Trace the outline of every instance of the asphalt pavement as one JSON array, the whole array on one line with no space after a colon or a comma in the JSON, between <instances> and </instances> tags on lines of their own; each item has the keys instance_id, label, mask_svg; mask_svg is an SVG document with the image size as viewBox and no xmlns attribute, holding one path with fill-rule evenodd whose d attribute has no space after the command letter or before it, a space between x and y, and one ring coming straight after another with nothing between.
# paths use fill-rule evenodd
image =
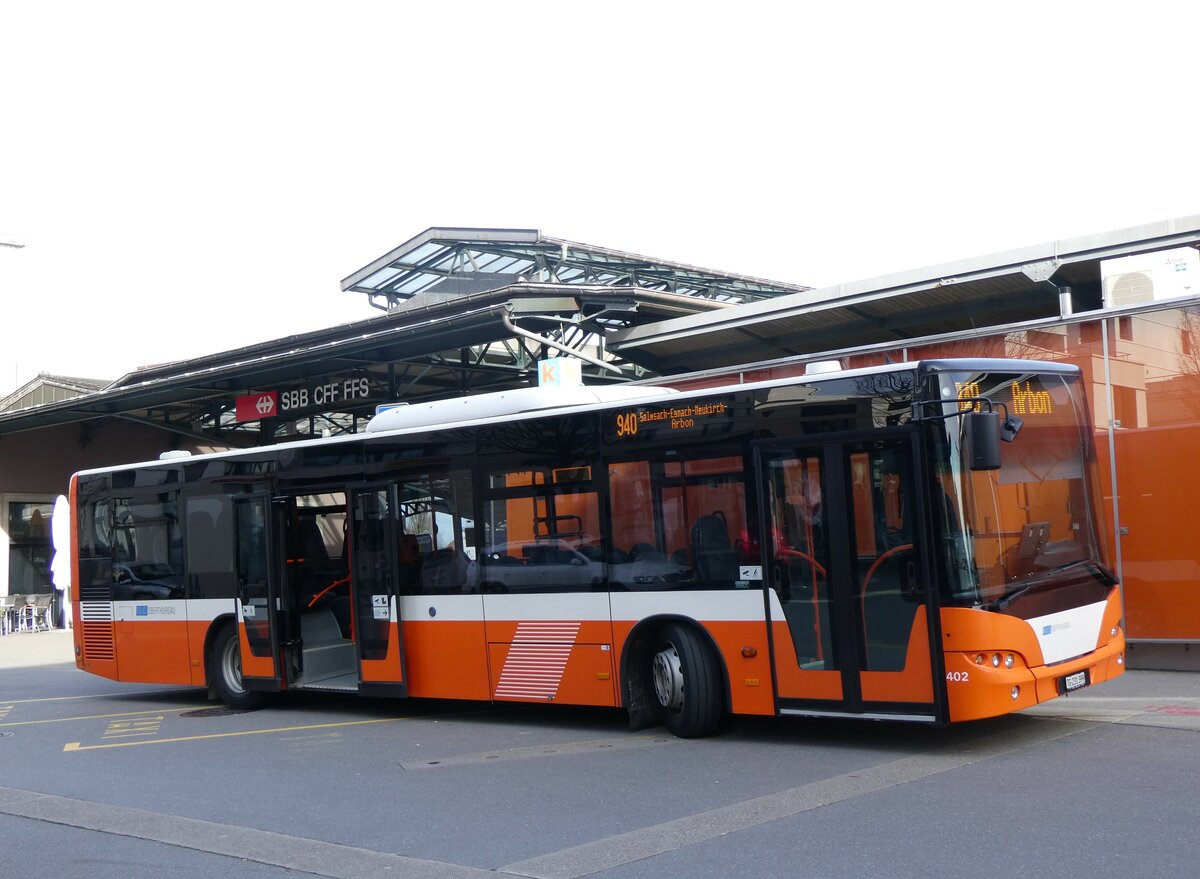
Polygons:
<instances>
[{"instance_id":1,"label":"asphalt pavement","mask_svg":"<svg viewBox=\"0 0 1200 879\"><path fill-rule=\"evenodd\" d=\"M540 705L461 703L295 694L254 712L233 712L209 702L203 689L116 683L75 670L70 630L6 635L0 646L0 837L20 840L21 857L8 859L4 875L34 879L86 874L95 879L147 876L321 876L349 879L419 876L435 879L641 879L669 875L753 879L797 874L858 879L932 873L965 877L1025 874L1077 879L1194 876L1200 853L1195 779L1200 772L1200 674L1142 670L1011 716L935 730L911 724L817 721L800 718L736 718L714 739L679 740L659 728L630 733L620 711Z\"/></svg>"},{"instance_id":2,"label":"asphalt pavement","mask_svg":"<svg viewBox=\"0 0 1200 879\"><path fill-rule=\"evenodd\" d=\"M48 631L32 632L13 632L0 638L0 670L74 662L73 647L73 631L68 629L57 629Z\"/></svg>"}]
</instances>

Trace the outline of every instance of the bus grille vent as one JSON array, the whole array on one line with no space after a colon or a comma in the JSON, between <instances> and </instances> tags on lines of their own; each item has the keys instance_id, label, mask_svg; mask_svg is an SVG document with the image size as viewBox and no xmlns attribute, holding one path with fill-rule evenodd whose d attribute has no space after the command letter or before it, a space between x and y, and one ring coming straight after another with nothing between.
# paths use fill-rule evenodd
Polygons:
<instances>
[{"instance_id":1,"label":"bus grille vent","mask_svg":"<svg viewBox=\"0 0 1200 879\"><path fill-rule=\"evenodd\" d=\"M79 595L81 602L103 602L111 601L113 597L112 592L112 585L110 581L105 583L91 584L81 586Z\"/></svg>"},{"instance_id":2,"label":"bus grille vent","mask_svg":"<svg viewBox=\"0 0 1200 879\"><path fill-rule=\"evenodd\" d=\"M113 617L112 604L108 602L92 602L82 601L80 607L82 626L82 634L83 656L85 660L100 660L111 661L115 660L115 650L112 621Z\"/></svg>"}]
</instances>

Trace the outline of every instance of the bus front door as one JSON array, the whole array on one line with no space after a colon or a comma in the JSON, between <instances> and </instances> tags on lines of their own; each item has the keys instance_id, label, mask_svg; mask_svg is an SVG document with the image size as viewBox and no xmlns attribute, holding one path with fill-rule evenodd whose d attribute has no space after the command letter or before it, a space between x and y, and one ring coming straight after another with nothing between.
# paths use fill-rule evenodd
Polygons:
<instances>
[{"instance_id":1,"label":"bus front door","mask_svg":"<svg viewBox=\"0 0 1200 879\"><path fill-rule=\"evenodd\" d=\"M278 612L280 581L278 542L280 538L278 524L272 517L272 503L267 495L254 495L234 499L238 593L237 598L237 618L243 679L248 689L279 691L281 687L281 646L286 640L279 631Z\"/></svg>"},{"instance_id":2,"label":"bus front door","mask_svg":"<svg viewBox=\"0 0 1200 879\"><path fill-rule=\"evenodd\" d=\"M351 551L351 600L353 609L354 633L359 652L360 692L382 695L401 696L408 695L401 638L398 561L399 539L396 492L393 485L377 485L357 489L352 492Z\"/></svg>"},{"instance_id":3,"label":"bus front door","mask_svg":"<svg viewBox=\"0 0 1200 879\"><path fill-rule=\"evenodd\" d=\"M848 715L936 721L942 717L933 676L940 665L933 650L933 595L928 570L914 440L910 433L900 432L860 440L843 439L806 446L773 443L758 450L763 503L765 575L770 609L777 693L781 713Z\"/></svg>"}]
</instances>

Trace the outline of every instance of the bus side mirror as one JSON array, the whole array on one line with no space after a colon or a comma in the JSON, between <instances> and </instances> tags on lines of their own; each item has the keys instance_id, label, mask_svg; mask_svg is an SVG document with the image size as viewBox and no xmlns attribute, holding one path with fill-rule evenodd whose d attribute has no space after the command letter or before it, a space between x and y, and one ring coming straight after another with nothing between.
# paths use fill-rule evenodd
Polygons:
<instances>
[{"instance_id":1,"label":"bus side mirror","mask_svg":"<svg viewBox=\"0 0 1200 879\"><path fill-rule=\"evenodd\" d=\"M998 470L1001 466L1000 450L1001 432L1001 422L999 413L992 411L971 411L962 416L966 441L966 446L970 470L975 471Z\"/></svg>"}]
</instances>

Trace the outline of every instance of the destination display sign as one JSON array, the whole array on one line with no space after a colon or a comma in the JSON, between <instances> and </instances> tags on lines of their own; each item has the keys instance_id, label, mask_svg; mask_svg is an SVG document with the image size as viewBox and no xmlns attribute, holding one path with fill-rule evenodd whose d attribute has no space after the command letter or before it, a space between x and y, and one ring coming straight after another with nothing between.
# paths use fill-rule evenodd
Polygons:
<instances>
[{"instance_id":1,"label":"destination display sign","mask_svg":"<svg viewBox=\"0 0 1200 879\"><path fill-rule=\"evenodd\" d=\"M1004 391L998 396L1000 401L1005 403L1010 413L1023 418L1042 415L1053 415L1055 410L1053 397L1037 377L1009 381ZM984 395L983 386L978 380L961 382L955 381L954 386L961 411L979 407L978 402L973 402Z\"/></svg>"},{"instance_id":2,"label":"destination display sign","mask_svg":"<svg viewBox=\"0 0 1200 879\"><path fill-rule=\"evenodd\" d=\"M610 413L606 432L611 440L621 441L631 439L645 433L652 432L659 436L666 434L700 432L707 426L728 423L732 415L732 406L728 400L709 400L698 402L676 403L664 405L631 407Z\"/></svg>"}]
</instances>

